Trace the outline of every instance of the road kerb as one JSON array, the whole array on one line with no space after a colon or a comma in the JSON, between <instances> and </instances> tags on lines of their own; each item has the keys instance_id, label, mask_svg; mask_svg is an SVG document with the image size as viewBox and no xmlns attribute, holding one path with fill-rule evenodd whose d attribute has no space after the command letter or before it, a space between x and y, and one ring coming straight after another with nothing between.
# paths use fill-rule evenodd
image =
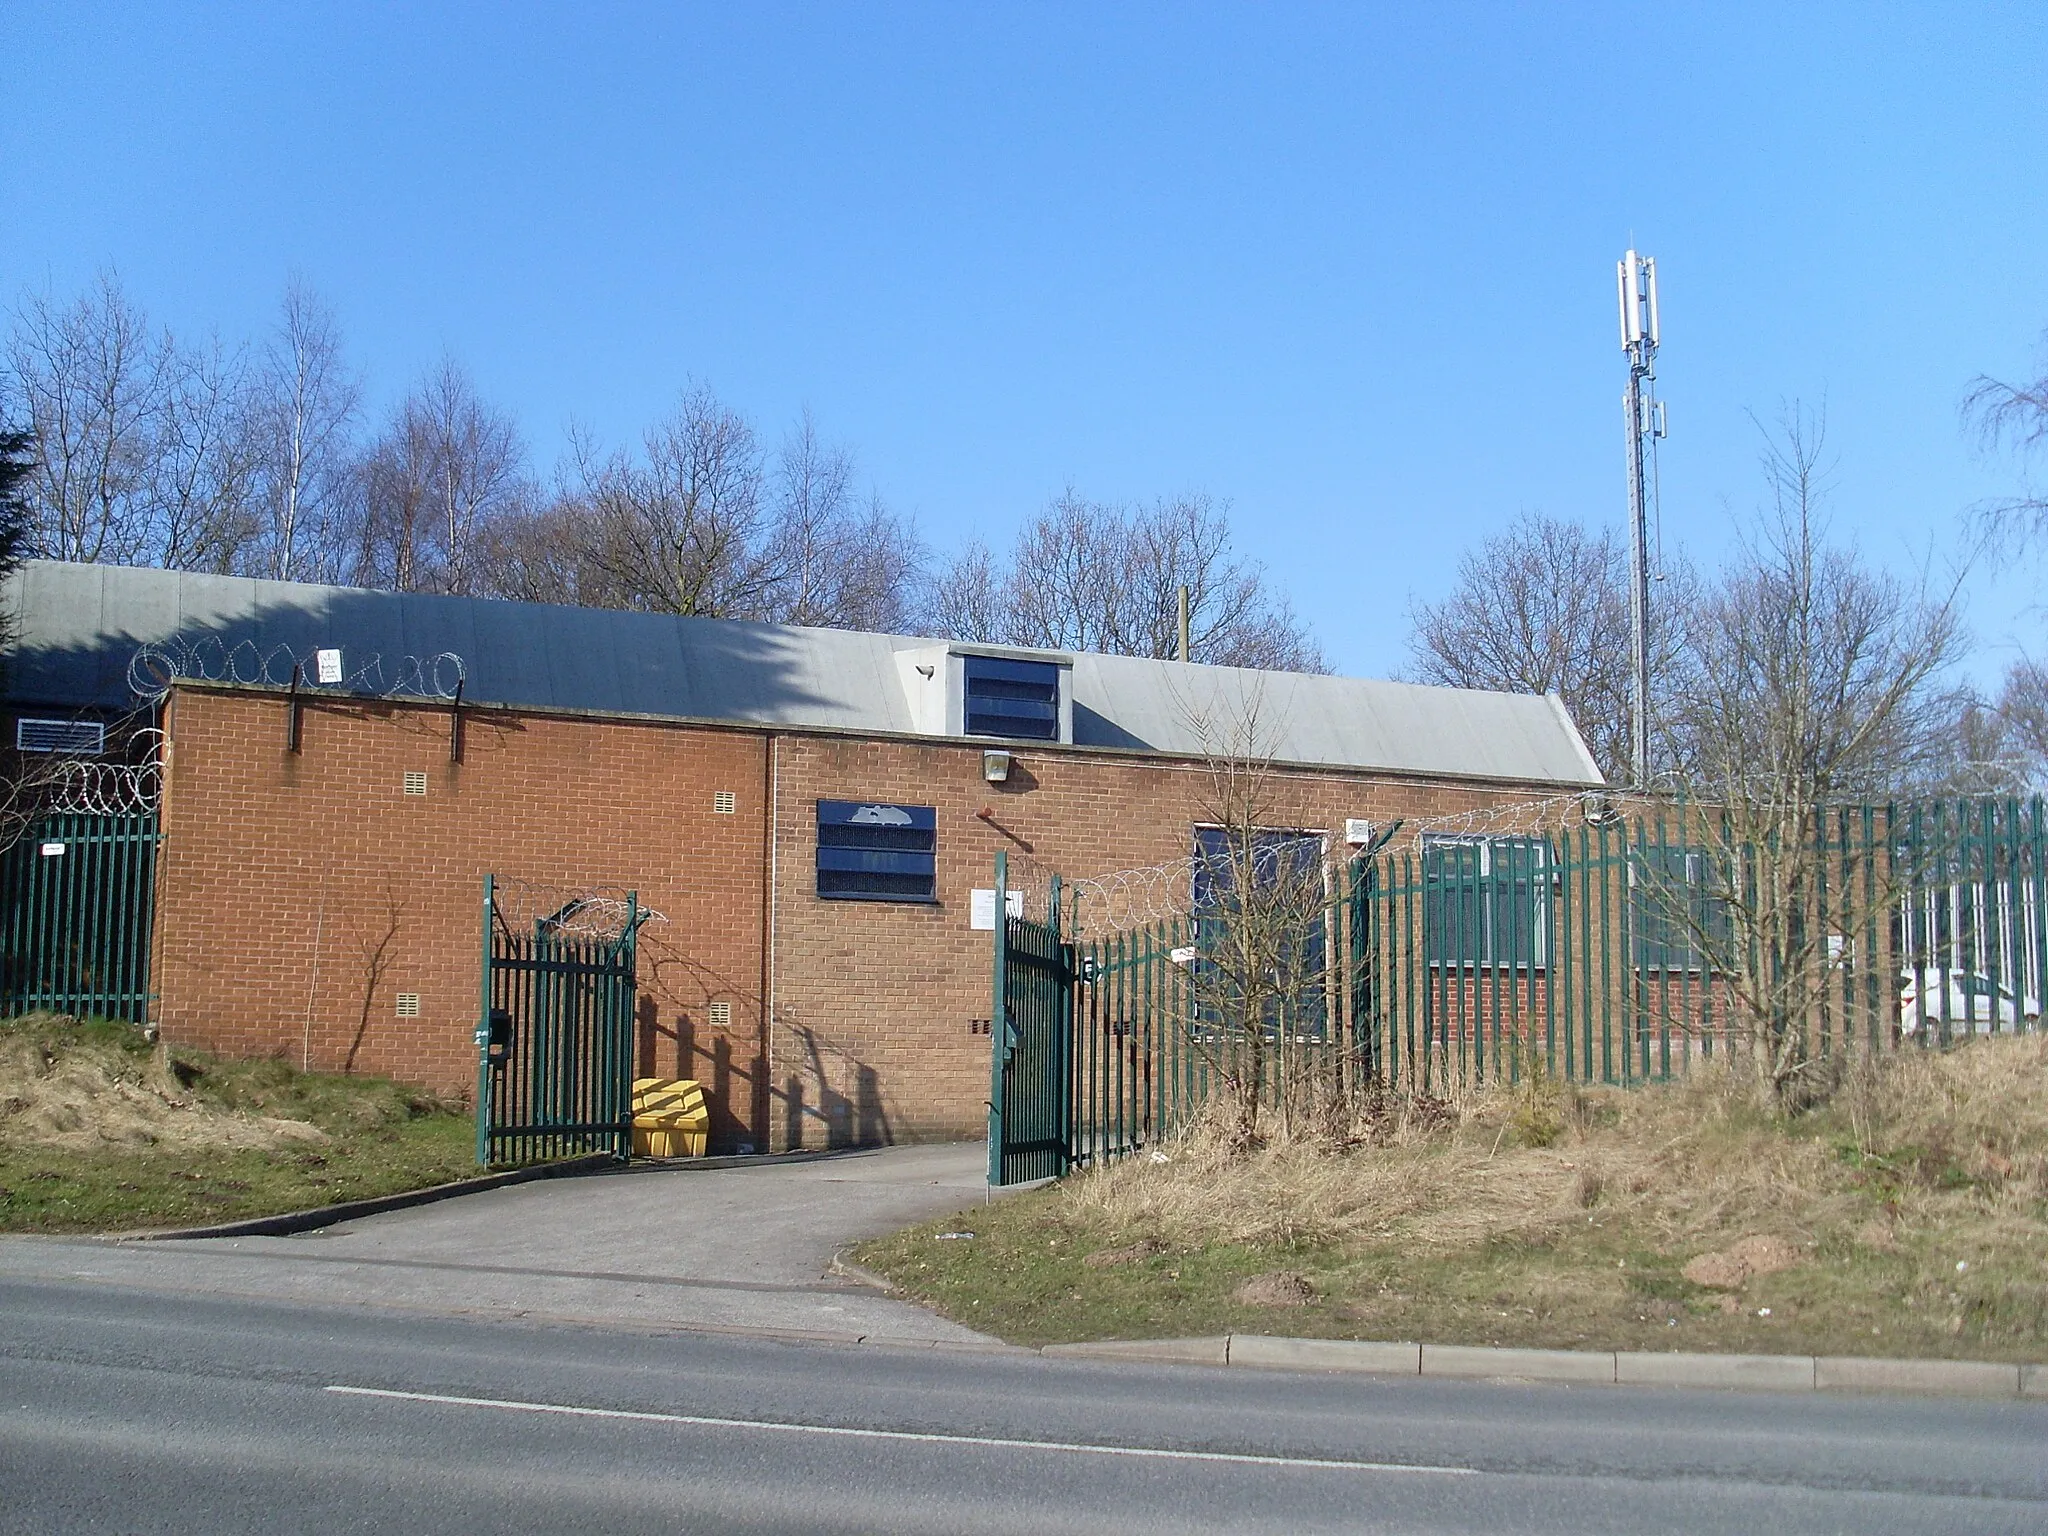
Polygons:
<instances>
[{"instance_id":1,"label":"road kerb","mask_svg":"<svg viewBox=\"0 0 2048 1536\"><path fill-rule=\"evenodd\" d=\"M1425 1376L1495 1378L1611 1384L1615 1381L1615 1355L1610 1352L1597 1352L1424 1344L1420 1352L1420 1375Z\"/></svg>"},{"instance_id":2,"label":"road kerb","mask_svg":"<svg viewBox=\"0 0 2048 1536\"><path fill-rule=\"evenodd\" d=\"M2021 1394L2021 1369L2018 1365L1987 1362L1853 1357L1817 1357L1815 1364L1816 1388L1826 1391L1896 1392L1989 1397L2013 1397Z\"/></svg>"},{"instance_id":3,"label":"road kerb","mask_svg":"<svg viewBox=\"0 0 2048 1536\"><path fill-rule=\"evenodd\" d=\"M1180 1339L1090 1342L1044 1346L1040 1353L1048 1356L1071 1358L1095 1358L1223 1366L1229 1364L1229 1336Z\"/></svg>"},{"instance_id":4,"label":"road kerb","mask_svg":"<svg viewBox=\"0 0 2048 1536\"><path fill-rule=\"evenodd\" d=\"M2006 1364L1985 1362L1790 1355L1725 1355L1679 1352L1605 1352L1336 1340L1257 1335L1229 1335L1194 1339L1099 1341L1046 1346L1039 1352L1053 1357L1106 1358L1287 1370L1493 1380L1797 1392L1825 1391L2048 1399L2048 1364Z\"/></svg>"},{"instance_id":5,"label":"road kerb","mask_svg":"<svg viewBox=\"0 0 2048 1536\"><path fill-rule=\"evenodd\" d=\"M1734 1355L1676 1352L1616 1352L1615 1379L1618 1384L1726 1388L1809 1392L1815 1390L1815 1362L1811 1356Z\"/></svg>"},{"instance_id":6,"label":"road kerb","mask_svg":"<svg viewBox=\"0 0 2048 1536\"><path fill-rule=\"evenodd\" d=\"M1228 1363L1235 1366L1281 1369L1339 1371L1413 1376L1419 1374L1421 1346L1415 1343L1351 1341L1234 1334L1228 1338Z\"/></svg>"},{"instance_id":7,"label":"road kerb","mask_svg":"<svg viewBox=\"0 0 2048 1536\"><path fill-rule=\"evenodd\" d=\"M364 1218L533 1181L622 1171L627 1166L609 1154L597 1154L492 1173L422 1188L302 1210L188 1228L143 1230L95 1235L95 1240L125 1243L294 1235Z\"/></svg>"}]
</instances>

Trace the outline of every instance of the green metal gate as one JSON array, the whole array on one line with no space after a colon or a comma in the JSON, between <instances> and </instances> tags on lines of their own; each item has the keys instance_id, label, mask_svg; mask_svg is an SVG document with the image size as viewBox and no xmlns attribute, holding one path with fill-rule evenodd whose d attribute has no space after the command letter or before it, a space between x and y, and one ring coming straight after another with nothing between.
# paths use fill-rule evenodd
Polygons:
<instances>
[{"instance_id":1,"label":"green metal gate","mask_svg":"<svg viewBox=\"0 0 2048 1536\"><path fill-rule=\"evenodd\" d=\"M1062 941L1059 928L1059 888L1054 879L1047 923L1008 913L1007 856L998 853L996 869L995 995L991 1035L991 1085L989 1135L989 1184L1000 1186L1060 1175L1070 1167L1069 1053L1075 973L1073 946Z\"/></svg>"},{"instance_id":2,"label":"green metal gate","mask_svg":"<svg viewBox=\"0 0 2048 1536\"><path fill-rule=\"evenodd\" d=\"M150 998L150 952L157 852L162 839L154 813L132 814L59 814L42 817L0 859L0 914L4 914L4 959L0 959L0 1009L9 1014L46 1010L144 1022Z\"/></svg>"},{"instance_id":3,"label":"green metal gate","mask_svg":"<svg viewBox=\"0 0 2048 1536\"><path fill-rule=\"evenodd\" d=\"M531 932L515 931L499 906L495 877L485 877L483 973L478 1030L477 1157L480 1164L528 1163L578 1153L609 1153L622 1160L630 1157L637 931L644 916L631 894L616 933L591 933L577 927L581 901L534 919Z\"/></svg>"}]
</instances>

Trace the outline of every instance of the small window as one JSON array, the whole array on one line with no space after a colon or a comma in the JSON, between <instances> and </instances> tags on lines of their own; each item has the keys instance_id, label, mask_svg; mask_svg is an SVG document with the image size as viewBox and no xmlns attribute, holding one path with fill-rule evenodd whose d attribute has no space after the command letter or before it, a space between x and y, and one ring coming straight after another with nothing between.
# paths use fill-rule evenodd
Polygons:
<instances>
[{"instance_id":1,"label":"small window","mask_svg":"<svg viewBox=\"0 0 2048 1536\"><path fill-rule=\"evenodd\" d=\"M1213 825L1195 827L1192 881L1197 1016L1206 1024L1242 1027L1251 992L1258 993L1262 1027L1269 1038L1324 1039L1329 1021L1326 981L1329 907L1324 875L1325 839L1320 831L1257 829L1247 852L1238 834Z\"/></svg>"},{"instance_id":2,"label":"small window","mask_svg":"<svg viewBox=\"0 0 2048 1536\"><path fill-rule=\"evenodd\" d=\"M1538 970L1547 967L1550 917L1551 861L1549 843L1542 838L1425 836L1423 845L1424 927L1427 962L1436 967Z\"/></svg>"},{"instance_id":3,"label":"small window","mask_svg":"<svg viewBox=\"0 0 2048 1536\"><path fill-rule=\"evenodd\" d=\"M1706 972L1727 956L1732 932L1727 904L1716 878L1711 854L1685 846L1643 845L1629 851L1630 916L1637 969L1646 972Z\"/></svg>"},{"instance_id":4,"label":"small window","mask_svg":"<svg viewBox=\"0 0 2048 1536\"><path fill-rule=\"evenodd\" d=\"M818 801L817 895L829 899L917 902L935 902L936 813L933 807L822 800Z\"/></svg>"},{"instance_id":5,"label":"small window","mask_svg":"<svg viewBox=\"0 0 2048 1536\"><path fill-rule=\"evenodd\" d=\"M1060 739L1060 667L1052 663L973 655L964 656L964 730L966 734L1016 739L1055 741Z\"/></svg>"},{"instance_id":6,"label":"small window","mask_svg":"<svg viewBox=\"0 0 2048 1536\"><path fill-rule=\"evenodd\" d=\"M98 756L104 753L105 726L102 722L23 718L16 721L16 748L19 752Z\"/></svg>"}]
</instances>

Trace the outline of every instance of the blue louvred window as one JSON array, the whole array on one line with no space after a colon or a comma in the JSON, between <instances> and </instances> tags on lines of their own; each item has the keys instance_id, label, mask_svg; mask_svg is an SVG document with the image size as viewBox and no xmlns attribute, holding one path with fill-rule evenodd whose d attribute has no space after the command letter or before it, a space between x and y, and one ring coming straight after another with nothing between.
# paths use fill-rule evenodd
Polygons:
<instances>
[{"instance_id":1,"label":"blue louvred window","mask_svg":"<svg viewBox=\"0 0 2048 1536\"><path fill-rule=\"evenodd\" d=\"M968 654L964 659L964 728L965 734L1015 739L1056 741L1060 739L1060 667L1052 663Z\"/></svg>"},{"instance_id":2,"label":"blue louvred window","mask_svg":"<svg viewBox=\"0 0 2048 1536\"><path fill-rule=\"evenodd\" d=\"M818 801L817 895L829 899L916 902L935 902L936 812L932 807L871 802Z\"/></svg>"}]
</instances>

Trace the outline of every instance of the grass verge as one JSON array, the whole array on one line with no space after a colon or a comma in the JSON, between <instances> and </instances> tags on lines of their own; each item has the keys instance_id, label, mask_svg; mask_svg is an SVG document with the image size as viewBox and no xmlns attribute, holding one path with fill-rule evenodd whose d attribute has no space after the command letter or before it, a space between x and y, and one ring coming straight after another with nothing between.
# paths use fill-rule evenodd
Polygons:
<instances>
[{"instance_id":1,"label":"grass verge","mask_svg":"<svg viewBox=\"0 0 2048 1536\"><path fill-rule=\"evenodd\" d=\"M273 1214L430 1186L475 1174L473 1121L466 1107L390 1080L299 1071L279 1060L238 1061L149 1043L134 1025L34 1015L0 1022L0 1231L50 1233L196 1225Z\"/></svg>"},{"instance_id":2,"label":"grass verge","mask_svg":"<svg viewBox=\"0 0 2048 1536\"><path fill-rule=\"evenodd\" d=\"M1140 1157L869 1243L854 1256L952 1319L1020 1344L1241 1332L1519 1346L2048 1360L2048 1039L1980 1041L1943 1055L1908 1053L1859 1071L1823 1109L1789 1119L1756 1113L1740 1085L1709 1072L1677 1087L1582 1094L1543 1081L1462 1104L1383 1105L1339 1136L1278 1136L1251 1153L1232 1153L1200 1128Z\"/></svg>"}]
</instances>

